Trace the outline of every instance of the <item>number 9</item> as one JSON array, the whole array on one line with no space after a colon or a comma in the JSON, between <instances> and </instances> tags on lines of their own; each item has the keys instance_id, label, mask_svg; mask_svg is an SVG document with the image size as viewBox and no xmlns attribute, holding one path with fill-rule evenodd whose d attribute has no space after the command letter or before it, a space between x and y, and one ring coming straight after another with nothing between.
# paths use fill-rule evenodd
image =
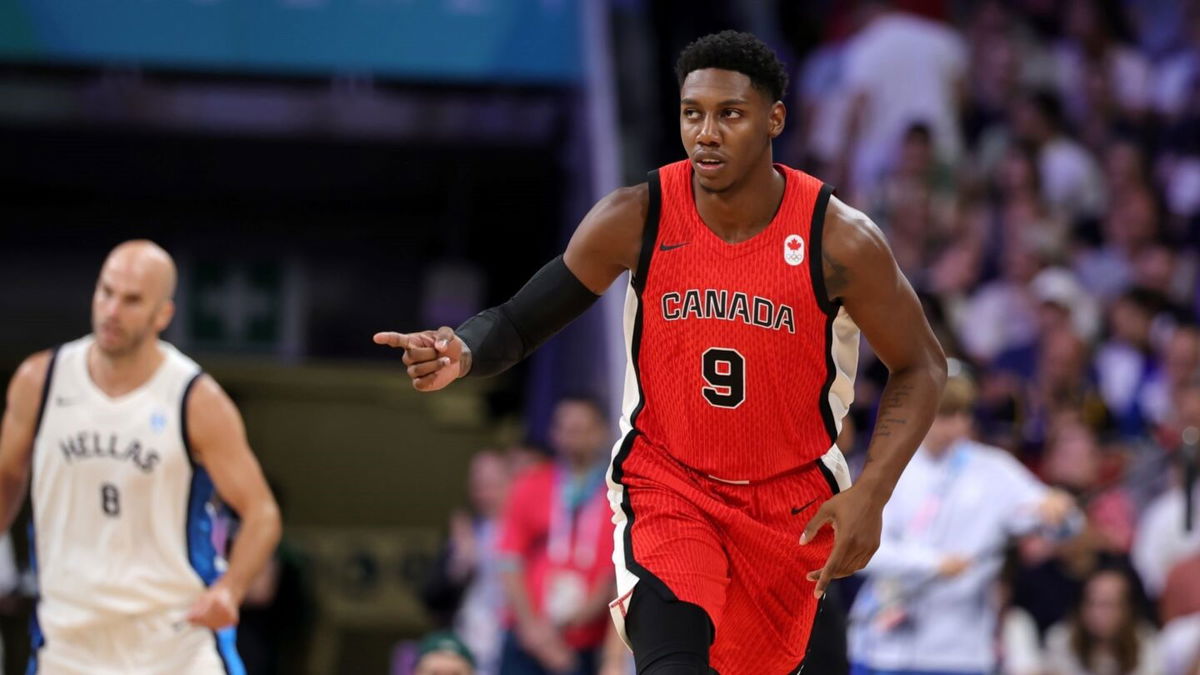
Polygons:
<instances>
[{"instance_id":1,"label":"number 9","mask_svg":"<svg viewBox=\"0 0 1200 675\"><path fill-rule=\"evenodd\" d=\"M745 361L743 356L735 350L726 348L710 348L702 354L702 374L705 381L709 386L702 388L702 395L712 406L726 408L737 408L745 399Z\"/></svg>"}]
</instances>

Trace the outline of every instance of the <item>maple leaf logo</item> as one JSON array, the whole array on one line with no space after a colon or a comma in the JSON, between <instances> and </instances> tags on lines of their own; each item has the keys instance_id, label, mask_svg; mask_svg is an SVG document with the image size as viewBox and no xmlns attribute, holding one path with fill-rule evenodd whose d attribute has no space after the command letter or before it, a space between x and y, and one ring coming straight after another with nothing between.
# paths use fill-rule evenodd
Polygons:
<instances>
[{"instance_id":1,"label":"maple leaf logo","mask_svg":"<svg viewBox=\"0 0 1200 675\"><path fill-rule=\"evenodd\" d=\"M789 249L793 251L796 251L800 249L802 245L801 241L798 239L792 239L786 242L786 244Z\"/></svg>"}]
</instances>

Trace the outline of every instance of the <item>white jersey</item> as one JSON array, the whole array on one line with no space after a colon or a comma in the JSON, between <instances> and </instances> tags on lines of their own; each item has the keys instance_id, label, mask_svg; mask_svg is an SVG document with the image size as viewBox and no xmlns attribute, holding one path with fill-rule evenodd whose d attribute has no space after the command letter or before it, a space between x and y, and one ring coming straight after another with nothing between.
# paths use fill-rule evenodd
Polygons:
<instances>
[{"instance_id":1,"label":"white jersey","mask_svg":"<svg viewBox=\"0 0 1200 675\"><path fill-rule=\"evenodd\" d=\"M188 446L185 406L190 388L201 372L197 364L166 342L158 343L165 359L151 378L137 389L117 398L110 398L93 383L87 368L87 353L94 340L89 336L61 346L51 360L33 450L32 497L35 562L40 593L36 619L48 635L72 632L128 618L186 610L225 567L213 542L214 488L206 471L192 461Z\"/></svg>"}]
</instances>

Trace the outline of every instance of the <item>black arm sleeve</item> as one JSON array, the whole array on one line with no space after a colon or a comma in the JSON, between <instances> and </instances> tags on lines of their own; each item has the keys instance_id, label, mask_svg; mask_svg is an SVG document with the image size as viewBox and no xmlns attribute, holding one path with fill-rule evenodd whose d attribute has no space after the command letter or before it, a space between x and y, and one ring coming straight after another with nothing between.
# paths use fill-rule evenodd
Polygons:
<instances>
[{"instance_id":1,"label":"black arm sleeve","mask_svg":"<svg viewBox=\"0 0 1200 675\"><path fill-rule=\"evenodd\" d=\"M499 306L487 309L464 322L455 331L471 351L471 366L467 376L484 377L499 374L525 358L594 304L599 297L589 289L568 269L560 255L540 269L511 299Z\"/></svg>"}]
</instances>

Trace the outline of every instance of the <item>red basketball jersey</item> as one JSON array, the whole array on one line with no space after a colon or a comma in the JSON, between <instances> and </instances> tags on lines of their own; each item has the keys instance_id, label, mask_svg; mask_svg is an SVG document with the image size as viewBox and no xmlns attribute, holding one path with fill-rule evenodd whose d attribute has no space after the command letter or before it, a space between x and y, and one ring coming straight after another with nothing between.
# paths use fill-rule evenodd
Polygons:
<instances>
[{"instance_id":1,"label":"red basketball jersey","mask_svg":"<svg viewBox=\"0 0 1200 675\"><path fill-rule=\"evenodd\" d=\"M724 481L756 481L782 474L819 458L832 447L852 399L860 332L843 308L826 298L821 259L821 233L831 189L812 176L777 164L776 169L787 179L783 200L770 224L748 241L726 244L703 223L694 204L691 163L683 160L650 173L650 201L639 266L631 280L626 306L626 334L630 345L623 422L627 437L636 434L690 468Z\"/></svg>"}]
</instances>

